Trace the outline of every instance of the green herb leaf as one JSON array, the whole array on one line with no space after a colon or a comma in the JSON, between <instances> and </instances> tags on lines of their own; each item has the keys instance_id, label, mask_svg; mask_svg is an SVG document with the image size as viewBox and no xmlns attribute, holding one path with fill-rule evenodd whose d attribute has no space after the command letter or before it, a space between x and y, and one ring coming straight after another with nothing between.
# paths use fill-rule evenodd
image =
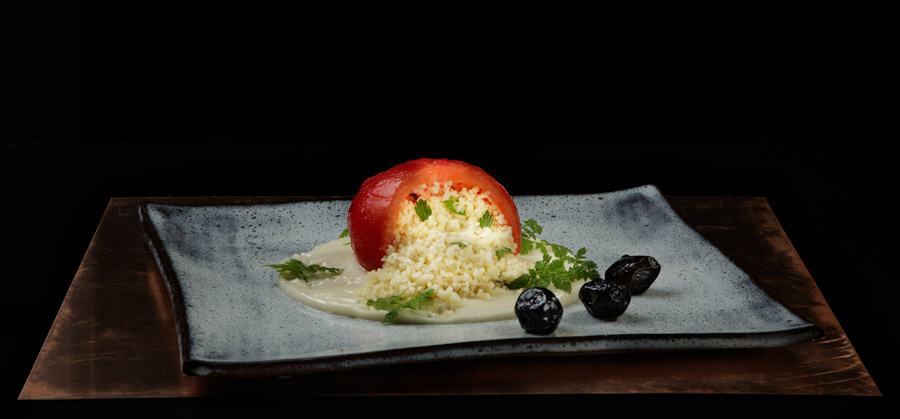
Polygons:
<instances>
[{"instance_id":1,"label":"green herb leaf","mask_svg":"<svg viewBox=\"0 0 900 419\"><path fill-rule=\"evenodd\" d=\"M495 252L497 256L498 259L502 258L505 254L511 254L515 253L510 249L511 248L505 247L502 249L498 250Z\"/></svg>"},{"instance_id":2,"label":"green herb leaf","mask_svg":"<svg viewBox=\"0 0 900 419\"><path fill-rule=\"evenodd\" d=\"M421 220L424 221L432 214L432 209L428 206L427 202L422 199L419 199L416 204L415 211Z\"/></svg>"},{"instance_id":3,"label":"green herb leaf","mask_svg":"<svg viewBox=\"0 0 900 419\"><path fill-rule=\"evenodd\" d=\"M589 280L600 277L597 264L592 261L586 259L586 248L581 248L576 253L561 245L550 243L536 236L542 232L542 228L533 220L526 220L522 227L522 239L521 254L526 254L537 248L542 252L543 256L542 260L536 262L534 268L507 284L509 289L518 289L532 287L546 287L551 284L558 289L571 294L572 288L572 283L583 280Z\"/></svg>"},{"instance_id":4,"label":"green herb leaf","mask_svg":"<svg viewBox=\"0 0 900 419\"><path fill-rule=\"evenodd\" d=\"M491 227L493 220L492 216L488 210L486 210L479 220L479 225L486 228Z\"/></svg>"},{"instance_id":5,"label":"green herb leaf","mask_svg":"<svg viewBox=\"0 0 900 419\"><path fill-rule=\"evenodd\" d=\"M277 269L279 273L283 273L292 279L301 278L308 282L311 277L321 276L318 274L330 275L342 273L342 269L338 268L327 267L315 264L309 265L305 265L300 260L292 259L285 263L265 266Z\"/></svg>"},{"instance_id":6,"label":"green herb leaf","mask_svg":"<svg viewBox=\"0 0 900 419\"><path fill-rule=\"evenodd\" d=\"M466 215L465 210L457 210L455 207L455 203L458 199L458 197L452 197L447 200L443 201L444 204L447 209L451 212L460 215Z\"/></svg>"},{"instance_id":7,"label":"green herb leaf","mask_svg":"<svg viewBox=\"0 0 900 419\"><path fill-rule=\"evenodd\" d=\"M457 245L463 248L467 247L467 244L462 242L456 241L455 242L451 242L450 245Z\"/></svg>"},{"instance_id":8,"label":"green herb leaf","mask_svg":"<svg viewBox=\"0 0 900 419\"><path fill-rule=\"evenodd\" d=\"M531 282L532 277L536 276L536 271L530 268L529 273L523 274L516 279L508 283L507 286L510 289L520 289L528 287Z\"/></svg>"},{"instance_id":9,"label":"green herb leaf","mask_svg":"<svg viewBox=\"0 0 900 419\"><path fill-rule=\"evenodd\" d=\"M400 310L405 309L419 310L425 301L431 299L436 291L433 289L429 289L420 294L415 296L406 301L403 301L403 294L384 298L380 298L376 300L368 300L366 305L371 306L379 310L389 310L382 320L382 323L392 323L398 316Z\"/></svg>"},{"instance_id":10,"label":"green herb leaf","mask_svg":"<svg viewBox=\"0 0 900 419\"><path fill-rule=\"evenodd\" d=\"M523 235L521 242L520 250L520 254L527 254L531 252L533 250L534 246L534 242L526 239L525 239Z\"/></svg>"},{"instance_id":11,"label":"green herb leaf","mask_svg":"<svg viewBox=\"0 0 900 419\"><path fill-rule=\"evenodd\" d=\"M339 236L338 238L343 238L348 236L349 234L349 230L345 228Z\"/></svg>"},{"instance_id":12,"label":"green herb leaf","mask_svg":"<svg viewBox=\"0 0 900 419\"><path fill-rule=\"evenodd\" d=\"M538 235L542 234L542 228L534 219L529 219L524 221L523 225L521 226L522 236L532 239L536 239Z\"/></svg>"}]
</instances>

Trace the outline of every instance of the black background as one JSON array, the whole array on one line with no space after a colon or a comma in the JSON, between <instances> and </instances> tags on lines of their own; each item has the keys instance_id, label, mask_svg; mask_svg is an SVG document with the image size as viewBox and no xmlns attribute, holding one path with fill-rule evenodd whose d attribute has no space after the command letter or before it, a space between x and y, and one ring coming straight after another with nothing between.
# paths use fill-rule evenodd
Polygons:
<instances>
[{"instance_id":1,"label":"black background","mask_svg":"<svg viewBox=\"0 0 900 419\"><path fill-rule=\"evenodd\" d=\"M2 349L5 409L29 418L81 413L96 417L116 417L128 410L182 417L287 413L291 409L335 403L336 399L215 400L15 401L111 196L353 195L364 178L418 156L463 159L491 172L512 194L604 192L653 182L669 195L765 196L884 397L680 396L622 396L350 398L353 413L433 412L438 405L524 414L588 407L621 415L667 414L673 411L754 416L780 410L790 413L865 413L896 406L895 264L892 239L896 237L893 154L881 129L889 112L876 101L887 94L877 24L847 27L861 17L845 11L824 18L819 12L781 13L744 21L725 11L713 18L673 19L664 9L630 14L543 9L425 8L312 10L217 3L201 7L159 3L74 2L57 4L34 3L7 16L17 29L8 38L8 109L0 153L6 335Z\"/></svg>"}]
</instances>

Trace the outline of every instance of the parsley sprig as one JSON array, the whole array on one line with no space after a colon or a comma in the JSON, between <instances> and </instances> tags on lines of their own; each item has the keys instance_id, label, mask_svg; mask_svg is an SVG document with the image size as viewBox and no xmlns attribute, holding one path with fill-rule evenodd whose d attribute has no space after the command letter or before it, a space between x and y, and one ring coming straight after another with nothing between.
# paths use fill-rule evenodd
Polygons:
<instances>
[{"instance_id":1,"label":"parsley sprig","mask_svg":"<svg viewBox=\"0 0 900 419\"><path fill-rule=\"evenodd\" d=\"M480 227L486 228L491 227L493 222L493 218L489 210L486 210L479 219L479 223Z\"/></svg>"},{"instance_id":2,"label":"parsley sprig","mask_svg":"<svg viewBox=\"0 0 900 419\"><path fill-rule=\"evenodd\" d=\"M424 199L420 199L416 202L415 211L416 213L423 222L428 219L432 213L432 211L430 207Z\"/></svg>"},{"instance_id":3,"label":"parsley sprig","mask_svg":"<svg viewBox=\"0 0 900 419\"><path fill-rule=\"evenodd\" d=\"M458 199L458 197L453 196L455 197L451 197L447 200L443 201L444 204L447 209L452 213L454 213L460 215L466 215L465 209L459 210L455 208L455 203Z\"/></svg>"},{"instance_id":4,"label":"parsley sprig","mask_svg":"<svg viewBox=\"0 0 900 419\"><path fill-rule=\"evenodd\" d=\"M514 252L509 247L505 247L503 248L495 251L495 253L498 259L502 258L505 254L513 254Z\"/></svg>"},{"instance_id":5,"label":"parsley sprig","mask_svg":"<svg viewBox=\"0 0 900 419\"><path fill-rule=\"evenodd\" d=\"M543 256L542 260L536 262L534 268L507 284L508 289L517 289L535 287L546 287L551 284L558 289L571 294L573 282L593 279L599 277L598 266L595 262L586 259L586 248L581 248L575 253L562 245L550 243L537 237L542 232L542 228L536 221L529 219L524 222L521 228L522 234L520 254L526 254L537 248L542 252Z\"/></svg>"},{"instance_id":6,"label":"parsley sprig","mask_svg":"<svg viewBox=\"0 0 900 419\"><path fill-rule=\"evenodd\" d=\"M342 273L343 269L323 266L315 264L307 265L296 259L291 259L285 263L280 264L266 265L265 266L277 269L279 273L286 273L291 279L300 278L308 282L311 277L319 276L319 274L330 275Z\"/></svg>"},{"instance_id":7,"label":"parsley sprig","mask_svg":"<svg viewBox=\"0 0 900 419\"><path fill-rule=\"evenodd\" d=\"M403 294L375 300L368 300L366 305L371 306L379 310L389 310L382 320L382 323L391 323L398 317L400 310L405 309L419 310L424 302L431 299L436 291L433 289L429 289L405 301Z\"/></svg>"}]
</instances>

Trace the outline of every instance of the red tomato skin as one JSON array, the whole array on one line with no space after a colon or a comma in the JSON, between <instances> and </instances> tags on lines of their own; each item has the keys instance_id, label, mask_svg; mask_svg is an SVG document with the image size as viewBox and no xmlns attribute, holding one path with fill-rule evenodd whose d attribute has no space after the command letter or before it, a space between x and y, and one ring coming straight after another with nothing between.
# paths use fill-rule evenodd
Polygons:
<instances>
[{"instance_id":1,"label":"red tomato skin","mask_svg":"<svg viewBox=\"0 0 900 419\"><path fill-rule=\"evenodd\" d=\"M513 228L513 238L517 246L517 254L521 244L520 219L514 202L504 187L495 179L479 167L457 160L421 158L400 164L365 180L356 196L352 200L348 214L347 224L352 247L361 267L368 271L380 268L388 246L393 242L396 222L400 206L409 196L415 187L424 183L453 181L455 185L469 188L478 186L482 191L489 191L491 200L498 209L503 214L507 224Z\"/></svg>"}]
</instances>

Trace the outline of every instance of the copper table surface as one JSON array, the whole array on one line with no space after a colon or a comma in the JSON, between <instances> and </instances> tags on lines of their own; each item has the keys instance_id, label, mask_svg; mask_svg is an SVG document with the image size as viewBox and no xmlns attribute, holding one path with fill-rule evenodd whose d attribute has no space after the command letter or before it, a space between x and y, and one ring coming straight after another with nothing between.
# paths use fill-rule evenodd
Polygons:
<instances>
[{"instance_id":1,"label":"copper table surface","mask_svg":"<svg viewBox=\"0 0 900 419\"><path fill-rule=\"evenodd\" d=\"M764 197L677 197L667 198L684 220L723 252L787 308L823 329L825 335L810 341L773 348L603 354L567 356L521 357L489 358L435 362L313 374L284 378L235 379L188 376L181 373L172 310L165 285L141 229L136 206L142 202L193 204L295 201L303 197L201 197L117 198L111 199L18 399L27 400L170 398L275 395L415 395L590 394L724 394L881 396L878 389L778 221ZM395 378L390 386L383 385L386 373ZM534 379L537 370L542 379Z\"/></svg>"}]
</instances>

